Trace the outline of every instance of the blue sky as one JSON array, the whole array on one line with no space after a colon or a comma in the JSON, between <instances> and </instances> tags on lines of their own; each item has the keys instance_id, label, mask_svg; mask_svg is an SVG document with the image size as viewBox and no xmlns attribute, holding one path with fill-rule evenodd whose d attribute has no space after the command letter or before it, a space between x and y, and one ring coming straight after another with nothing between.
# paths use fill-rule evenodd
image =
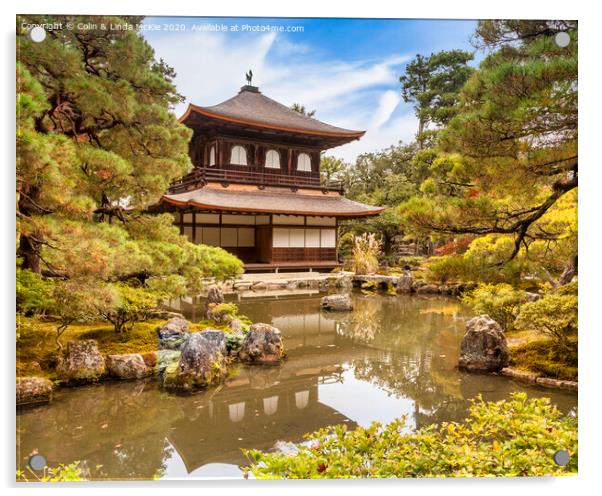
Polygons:
<instances>
[{"instance_id":1,"label":"blue sky","mask_svg":"<svg viewBox=\"0 0 602 496\"><path fill-rule=\"evenodd\" d=\"M399 77L403 72L405 64L418 53L424 54L457 48L473 51L469 42L477 21L368 19L311 19L148 17L144 23L158 25L161 29L144 31L144 35L160 57L177 70L177 88L188 100L175 110L179 117L189 102L204 106L214 105L235 95L245 82L245 72L252 68L254 75L253 83L266 95L288 106L297 102L317 111L316 118L341 127L368 131L361 140L330 150L330 154L352 162L360 153L376 151L401 141L410 142L418 126L412 107L401 100ZM264 30L269 26L283 26L280 32ZM207 28L224 25L227 31L214 31Z\"/></svg>"}]
</instances>

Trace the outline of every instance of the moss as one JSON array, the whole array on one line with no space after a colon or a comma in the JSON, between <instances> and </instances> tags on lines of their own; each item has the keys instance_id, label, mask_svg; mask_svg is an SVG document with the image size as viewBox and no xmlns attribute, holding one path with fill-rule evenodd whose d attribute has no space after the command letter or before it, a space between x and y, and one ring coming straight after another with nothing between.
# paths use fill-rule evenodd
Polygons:
<instances>
[{"instance_id":1,"label":"moss","mask_svg":"<svg viewBox=\"0 0 602 496\"><path fill-rule=\"evenodd\" d=\"M22 376L30 374L39 375L51 378L56 378L54 370L59 354L55 341L57 322L19 317L18 322L19 331L16 350L16 363L17 375ZM111 323L73 324L67 328L61 338L63 344L73 340L95 339L101 354L149 353L157 350L157 341L156 328L166 321L160 320L153 320L135 324L130 332L116 333Z\"/></svg>"},{"instance_id":2,"label":"moss","mask_svg":"<svg viewBox=\"0 0 602 496\"><path fill-rule=\"evenodd\" d=\"M548 339L540 339L515 346L510 348L510 365L514 367L543 375L543 376L576 381L578 377L577 355L574 351L561 348L552 340Z\"/></svg>"}]
</instances>

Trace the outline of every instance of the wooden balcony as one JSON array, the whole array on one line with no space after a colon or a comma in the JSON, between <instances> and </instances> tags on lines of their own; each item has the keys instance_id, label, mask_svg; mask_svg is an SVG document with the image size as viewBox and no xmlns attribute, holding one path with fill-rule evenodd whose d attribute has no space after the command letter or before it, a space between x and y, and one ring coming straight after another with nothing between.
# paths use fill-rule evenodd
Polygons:
<instances>
[{"instance_id":1,"label":"wooden balcony","mask_svg":"<svg viewBox=\"0 0 602 496\"><path fill-rule=\"evenodd\" d=\"M326 183L322 183L319 176L314 174L290 175L283 173L266 172L265 168L257 168L242 166L227 166L225 167L197 167L179 181L173 183L170 189L170 193L179 193L199 188L210 182L218 182L226 185L231 183L240 184L251 184L259 187L272 186L281 186L290 187L293 191L300 188L325 190L343 193L342 183L338 181L330 181Z\"/></svg>"}]
</instances>

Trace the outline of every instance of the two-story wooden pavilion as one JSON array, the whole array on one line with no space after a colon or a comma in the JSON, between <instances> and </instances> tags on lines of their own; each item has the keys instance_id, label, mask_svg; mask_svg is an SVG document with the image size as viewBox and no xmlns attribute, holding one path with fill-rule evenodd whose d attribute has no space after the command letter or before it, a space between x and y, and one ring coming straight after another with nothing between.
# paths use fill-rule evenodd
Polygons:
<instances>
[{"instance_id":1,"label":"two-story wooden pavilion","mask_svg":"<svg viewBox=\"0 0 602 496\"><path fill-rule=\"evenodd\" d=\"M337 265L337 228L340 220L378 215L383 209L346 199L339 184L322 184L320 180L320 155L322 151L361 138L365 132L339 128L301 114L263 95L256 86L245 85L235 97L214 106L202 107L191 104L180 120L194 131L189 151L195 169L171 187L158 206L160 210L174 212L181 231L193 242L222 247L242 259L247 270L331 269Z\"/></svg>"}]
</instances>

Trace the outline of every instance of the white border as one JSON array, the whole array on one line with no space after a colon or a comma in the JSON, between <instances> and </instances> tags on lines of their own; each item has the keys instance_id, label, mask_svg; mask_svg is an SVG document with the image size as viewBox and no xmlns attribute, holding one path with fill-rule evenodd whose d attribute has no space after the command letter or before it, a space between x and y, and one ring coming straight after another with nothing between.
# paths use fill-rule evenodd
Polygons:
<instances>
[{"instance_id":1,"label":"white border","mask_svg":"<svg viewBox=\"0 0 602 496\"><path fill-rule=\"evenodd\" d=\"M168 490L186 494L235 490L251 494L281 493L306 495L307 491L358 493L377 491L391 494L406 491L418 492L423 495L488 493L488 496L518 491L543 491L547 494L588 493L597 483L602 449L599 420L600 402L600 364L599 351L602 347L598 289L602 277L599 267L601 241L600 213L600 116L600 28L593 2L572 2L552 0L537 3L520 0L505 0L500 2L431 0L427 2L410 2L378 0L367 2L308 0L297 2L247 0L194 3L176 0L166 2L155 0L136 1L108 0L101 2L82 2L25 0L16 3L3 1L1 20L4 30L2 94L6 115L1 119L4 156L2 190L2 218L4 275L2 301L4 358L2 423L5 430L1 469L9 493L28 494L43 491L106 495L108 488L116 495L132 492L150 494L162 494ZM580 391L579 395L580 443L579 476L553 479L405 480L264 482L260 481L191 481L152 483L113 483L14 488L14 412L12 408L14 400L14 338L12 332L14 321L14 189L14 68L15 64L14 17L17 13L51 13L176 15L245 16L457 18L555 18L578 19L580 23L580 138L581 172L580 203Z\"/></svg>"}]
</instances>

